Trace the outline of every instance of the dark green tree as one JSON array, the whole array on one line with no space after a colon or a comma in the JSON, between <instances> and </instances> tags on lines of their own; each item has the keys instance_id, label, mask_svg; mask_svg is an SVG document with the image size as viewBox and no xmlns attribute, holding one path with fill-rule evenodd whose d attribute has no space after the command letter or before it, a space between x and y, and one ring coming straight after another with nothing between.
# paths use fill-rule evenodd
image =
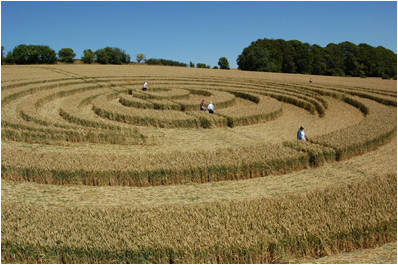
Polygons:
<instances>
[{"instance_id":1,"label":"dark green tree","mask_svg":"<svg viewBox=\"0 0 398 265\"><path fill-rule=\"evenodd\" d=\"M316 45L312 45L311 50L311 60L312 70L312 74L317 75L322 75L326 74L326 66L325 53L323 49L320 46Z\"/></svg>"},{"instance_id":2,"label":"dark green tree","mask_svg":"<svg viewBox=\"0 0 398 265\"><path fill-rule=\"evenodd\" d=\"M172 66L176 66L187 67L187 64L180 62L175 61L166 59L159 59L151 58L146 60L145 59L145 63L151 65L161 65Z\"/></svg>"},{"instance_id":3,"label":"dark green tree","mask_svg":"<svg viewBox=\"0 0 398 265\"><path fill-rule=\"evenodd\" d=\"M94 62L94 52L90 49L88 49L83 51L83 55L81 59L85 64L90 64Z\"/></svg>"},{"instance_id":4,"label":"dark green tree","mask_svg":"<svg viewBox=\"0 0 398 265\"><path fill-rule=\"evenodd\" d=\"M104 49L106 54L108 54L109 62L111 64L122 64L122 54L120 49L119 48L115 48L107 47Z\"/></svg>"},{"instance_id":5,"label":"dark green tree","mask_svg":"<svg viewBox=\"0 0 398 265\"><path fill-rule=\"evenodd\" d=\"M104 50L106 49L100 49L96 51L95 50L94 56L95 54L95 60L97 63L104 64L109 64L110 62L110 55Z\"/></svg>"},{"instance_id":6,"label":"dark green tree","mask_svg":"<svg viewBox=\"0 0 398 265\"><path fill-rule=\"evenodd\" d=\"M363 43L358 46L359 50L359 61L362 73L361 72L361 76L368 76L372 77L373 76L377 76L377 72L376 57L374 51L373 53L374 48L367 44L363 44Z\"/></svg>"},{"instance_id":7,"label":"dark green tree","mask_svg":"<svg viewBox=\"0 0 398 265\"><path fill-rule=\"evenodd\" d=\"M190 60L189 66L192 68L196 67L195 66L193 62L191 61Z\"/></svg>"},{"instance_id":8,"label":"dark green tree","mask_svg":"<svg viewBox=\"0 0 398 265\"><path fill-rule=\"evenodd\" d=\"M13 61L17 64L54 64L57 60L55 51L51 49L47 46L27 45L21 44L14 48L12 52Z\"/></svg>"},{"instance_id":9,"label":"dark green tree","mask_svg":"<svg viewBox=\"0 0 398 265\"><path fill-rule=\"evenodd\" d=\"M324 48L317 45L310 45L297 40L285 41L281 39L274 40L270 39L259 39L243 49L242 54L239 55L237 61L239 69L243 70L294 73L345 76L376 76L386 78L396 78L396 65L397 55L390 50L380 47L375 48L365 44L356 45L350 42L343 42L338 44L330 43Z\"/></svg>"},{"instance_id":10,"label":"dark green tree","mask_svg":"<svg viewBox=\"0 0 398 265\"><path fill-rule=\"evenodd\" d=\"M289 53L289 55L292 57L287 60L289 62L292 58L294 62L294 72L296 73L309 74L311 73L311 63L310 48L309 44L305 43L301 43L301 42L297 40L293 40L287 42Z\"/></svg>"},{"instance_id":11,"label":"dark green tree","mask_svg":"<svg viewBox=\"0 0 398 265\"><path fill-rule=\"evenodd\" d=\"M326 52L325 57L327 70L326 73L328 75L339 76L343 76L345 75L344 70L344 56L341 49L340 49L338 45L331 43L330 42L325 49Z\"/></svg>"},{"instance_id":12,"label":"dark green tree","mask_svg":"<svg viewBox=\"0 0 398 265\"><path fill-rule=\"evenodd\" d=\"M376 66L377 76L381 77L385 79L394 78L396 77L397 69L397 55L395 54L390 50L386 49L381 46L377 46L374 50L376 58Z\"/></svg>"},{"instance_id":13,"label":"dark green tree","mask_svg":"<svg viewBox=\"0 0 398 265\"><path fill-rule=\"evenodd\" d=\"M59 61L67 63L73 63L73 59L76 55L73 50L74 49L68 48L63 48L58 51L58 55Z\"/></svg>"},{"instance_id":14,"label":"dark green tree","mask_svg":"<svg viewBox=\"0 0 398 265\"><path fill-rule=\"evenodd\" d=\"M29 64L33 63L33 59L31 58L35 57L35 54L29 46L21 44L14 48L12 54L14 61L17 64Z\"/></svg>"},{"instance_id":15,"label":"dark green tree","mask_svg":"<svg viewBox=\"0 0 398 265\"><path fill-rule=\"evenodd\" d=\"M295 54L295 50L293 46L288 42L284 42L281 46L283 54L282 68L282 72L289 73L296 73Z\"/></svg>"},{"instance_id":16,"label":"dark green tree","mask_svg":"<svg viewBox=\"0 0 398 265\"><path fill-rule=\"evenodd\" d=\"M341 50L342 55L343 53L344 63L344 71L345 75L352 76L360 76L359 50L358 47L354 44L350 42L346 41L346 42L339 43L338 46Z\"/></svg>"},{"instance_id":17,"label":"dark green tree","mask_svg":"<svg viewBox=\"0 0 398 265\"><path fill-rule=\"evenodd\" d=\"M268 52L266 48L260 46L259 41L255 42L252 42L251 46L248 47L244 49L241 55L240 54L237 60L238 68L242 70L257 71L267 71L270 67L269 68L270 62L270 57L268 56Z\"/></svg>"},{"instance_id":18,"label":"dark green tree","mask_svg":"<svg viewBox=\"0 0 398 265\"><path fill-rule=\"evenodd\" d=\"M197 63L196 66L198 68L210 68L210 66L203 63Z\"/></svg>"},{"instance_id":19,"label":"dark green tree","mask_svg":"<svg viewBox=\"0 0 398 265\"><path fill-rule=\"evenodd\" d=\"M8 64L14 64L15 62L13 55L11 51L9 51L6 56L4 60L5 62L3 63Z\"/></svg>"},{"instance_id":20,"label":"dark green tree","mask_svg":"<svg viewBox=\"0 0 398 265\"><path fill-rule=\"evenodd\" d=\"M266 49L267 49L269 56L270 59L266 71L271 72L281 72L282 70L283 58L283 54L282 50L283 46L282 44L284 41L280 39L274 40L264 39L262 42L262 46Z\"/></svg>"},{"instance_id":21,"label":"dark green tree","mask_svg":"<svg viewBox=\"0 0 398 265\"><path fill-rule=\"evenodd\" d=\"M220 69L230 69L229 64L229 63L226 57L223 57L219 58L218 64Z\"/></svg>"},{"instance_id":22,"label":"dark green tree","mask_svg":"<svg viewBox=\"0 0 398 265\"><path fill-rule=\"evenodd\" d=\"M47 46L37 46L39 53L39 63L49 64L53 64L57 62L56 53L56 52Z\"/></svg>"},{"instance_id":23,"label":"dark green tree","mask_svg":"<svg viewBox=\"0 0 398 265\"><path fill-rule=\"evenodd\" d=\"M105 47L94 52L95 61L101 64L125 64L130 63L130 56L125 53L125 52L118 48Z\"/></svg>"}]
</instances>

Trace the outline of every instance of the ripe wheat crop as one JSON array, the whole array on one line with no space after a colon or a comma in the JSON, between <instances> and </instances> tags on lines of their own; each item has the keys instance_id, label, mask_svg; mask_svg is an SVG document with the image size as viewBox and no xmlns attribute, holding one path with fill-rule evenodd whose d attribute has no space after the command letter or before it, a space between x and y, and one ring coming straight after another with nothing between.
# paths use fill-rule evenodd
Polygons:
<instances>
[{"instance_id":1,"label":"ripe wheat crop","mask_svg":"<svg viewBox=\"0 0 398 265\"><path fill-rule=\"evenodd\" d=\"M189 205L167 205L154 208L86 207L43 207L39 204L25 205L10 203L3 205L2 224L2 260L12 262L25 262L38 260L45 263L49 262L116 263L128 262L135 263L147 262L152 263L260 263L283 262L288 256L301 257L309 255L318 257L342 251L348 251L394 240L396 236L396 177L384 176L347 186L337 187L274 199L261 199L232 202L205 203Z\"/></svg>"},{"instance_id":2,"label":"ripe wheat crop","mask_svg":"<svg viewBox=\"0 0 398 265\"><path fill-rule=\"evenodd\" d=\"M230 127L242 125L256 124L263 120L271 120L277 118L282 112L282 108L280 102L271 98L267 98L263 96L258 96L258 103L251 102L250 100L237 99L237 103L231 107L219 110L217 113L227 118L230 123Z\"/></svg>"},{"instance_id":3,"label":"ripe wheat crop","mask_svg":"<svg viewBox=\"0 0 398 265\"><path fill-rule=\"evenodd\" d=\"M370 78L363 79L206 69L136 65L75 65L2 66L2 263L282 263L305 258L314 258L378 246L396 241L396 88L396 81ZM203 112L199 109L201 99L215 104L215 113ZM305 126L307 141L296 141L297 128ZM142 92L143 81L148 81L149 89Z\"/></svg>"}]
</instances>

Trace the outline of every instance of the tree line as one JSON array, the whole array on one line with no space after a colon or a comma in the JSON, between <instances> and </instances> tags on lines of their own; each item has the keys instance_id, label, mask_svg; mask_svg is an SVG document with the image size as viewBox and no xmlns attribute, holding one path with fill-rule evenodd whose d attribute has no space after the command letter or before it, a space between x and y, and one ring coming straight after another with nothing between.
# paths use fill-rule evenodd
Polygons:
<instances>
[{"instance_id":1,"label":"tree line","mask_svg":"<svg viewBox=\"0 0 398 265\"><path fill-rule=\"evenodd\" d=\"M74 59L73 59L76 55L72 48L61 48L57 54L54 50L47 46L41 45L26 45L22 44L17 46L4 57L4 48L2 45L2 64L56 64L58 61L66 63L73 63ZM104 47L106 48L99 49L94 52L89 49L84 51L81 60L85 63L94 63L94 62L102 64L124 64L130 62L130 56L120 49L111 47Z\"/></svg>"},{"instance_id":2,"label":"tree line","mask_svg":"<svg viewBox=\"0 0 398 265\"><path fill-rule=\"evenodd\" d=\"M348 41L337 44L331 43L323 48L316 44L312 45L295 40L287 41L280 39L259 39L243 49L237 60L238 68L242 70L272 72L295 73L321 75L346 76L396 78L397 68L397 54L381 46L373 47L367 44L356 45ZM28 45L20 44L4 56L4 49L2 45L2 64L53 64L58 62L73 63L75 54L72 48L62 48L57 53L48 46L38 45ZM125 51L115 47L107 47L94 51L87 49L83 51L82 62L88 64L94 63L105 64L127 64L131 62L131 57ZM145 58L145 54L139 53L136 58L138 63L142 61L147 64L188 67L185 63L165 59ZM227 57L220 57L218 63L219 69L230 69ZM212 68L203 63L197 63L196 68ZM189 67L194 67L194 63L190 62ZM215 65L212 69L218 69Z\"/></svg>"},{"instance_id":3,"label":"tree line","mask_svg":"<svg viewBox=\"0 0 398 265\"><path fill-rule=\"evenodd\" d=\"M76 55L72 48L62 48L57 53L48 46L38 45L27 45L21 44L16 47L5 56L4 55L4 48L2 45L2 64L56 64L58 61L66 63L73 63ZM119 48L113 47L106 47L95 51L89 49L83 50L83 56L81 57L81 61L86 64L96 63L103 64L127 64L131 62L131 57L124 51ZM184 63L171 60L150 58L151 59L145 59L145 54L139 53L136 58L138 63L144 60L145 63L151 65L157 65L178 66L187 67L188 65ZM225 57L221 57L218 63L221 69L229 69L229 65L227 60ZM210 66L201 63L197 63L197 68L210 68ZM190 67L194 67L193 63L190 61Z\"/></svg>"},{"instance_id":4,"label":"tree line","mask_svg":"<svg viewBox=\"0 0 398 265\"><path fill-rule=\"evenodd\" d=\"M170 60L164 59L160 59L150 58L145 60L145 63L151 65L163 65L174 66L178 66L187 67L187 64L181 62Z\"/></svg>"},{"instance_id":5,"label":"tree line","mask_svg":"<svg viewBox=\"0 0 398 265\"><path fill-rule=\"evenodd\" d=\"M57 61L57 57L55 51L51 49L47 46L37 45L20 45L15 47L12 52L8 52L4 59L3 54L4 49L2 46L2 61L6 64L52 64Z\"/></svg>"},{"instance_id":6,"label":"tree line","mask_svg":"<svg viewBox=\"0 0 398 265\"><path fill-rule=\"evenodd\" d=\"M237 60L238 68L242 70L291 73L322 75L372 77L392 78L396 79L397 65L396 66L397 55L392 51L380 46L374 47L367 44L362 44L356 45L348 41L337 44L331 43L323 48L316 44L312 45L295 40L287 41L280 39L273 40L264 38L253 42L247 47L243 49Z\"/></svg>"}]
</instances>

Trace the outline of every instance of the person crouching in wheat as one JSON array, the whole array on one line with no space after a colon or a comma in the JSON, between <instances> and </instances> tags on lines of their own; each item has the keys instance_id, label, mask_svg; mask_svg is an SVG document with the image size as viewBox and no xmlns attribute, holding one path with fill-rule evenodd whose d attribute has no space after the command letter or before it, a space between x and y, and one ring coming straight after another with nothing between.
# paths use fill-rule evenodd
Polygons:
<instances>
[{"instance_id":1,"label":"person crouching in wheat","mask_svg":"<svg viewBox=\"0 0 398 265\"><path fill-rule=\"evenodd\" d=\"M204 112L206 111L205 103L205 99L202 99L202 100L200 104L200 110Z\"/></svg>"},{"instance_id":2,"label":"person crouching in wheat","mask_svg":"<svg viewBox=\"0 0 398 265\"><path fill-rule=\"evenodd\" d=\"M306 141L306 136L304 131L304 127L302 126L301 125L297 133L297 140L301 140Z\"/></svg>"},{"instance_id":3,"label":"person crouching in wheat","mask_svg":"<svg viewBox=\"0 0 398 265\"><path fill-rule=\"evenodd\" d=\"M214 106L211 100L209 106L208 104L208 109L209 113L213 114L214 112Z\"/></svg>"},{"instance_id":4,"label":"person crouching in wheat","mask_svg":"<svg viewBox=\"0 0 398 265\"><path fill-rule=\"evenodd\" d=\"M142 90L145 91L148 89L148 83L145 81L143 85L143 86Z\"/></svg>"}]
</instances>

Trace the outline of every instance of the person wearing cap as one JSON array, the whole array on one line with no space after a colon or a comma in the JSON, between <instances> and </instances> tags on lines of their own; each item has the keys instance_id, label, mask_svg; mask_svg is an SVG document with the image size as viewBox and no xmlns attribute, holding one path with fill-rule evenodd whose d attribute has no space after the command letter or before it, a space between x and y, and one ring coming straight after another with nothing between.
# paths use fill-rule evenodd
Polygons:
<instances>
[{"instance_id":1,"label":"person wearing cap","mask_svg":"<svg viewBox=\"0 0 398 265\"><path fill-rule=\"evenodd\" d=\"M297 139L300 140L306 141L306 135L305 137L304 127L302 126L301 125L297 133Z\"/></svg>"},{"instance_id":2,"label":"person wearing cap","mask_svg":"<svg viewBox=\"0 0 398 265\"><path fill-rule=\"evenodd\" d=\"M142 90L145 91L148 89L148 83L145 81L143 85L143 86Z\"/></svg>"},{"instance_id":3,"label":"person wearing cap","mask_svg":"<svg viewBox=\"0 0 398 265\"><path fill-rule=\"evenodd\" d=\"M205 104L205 99L202 99L201 103L200 104L200 110L204 112L206 111Z\"/></svg>"}]
</instances>

